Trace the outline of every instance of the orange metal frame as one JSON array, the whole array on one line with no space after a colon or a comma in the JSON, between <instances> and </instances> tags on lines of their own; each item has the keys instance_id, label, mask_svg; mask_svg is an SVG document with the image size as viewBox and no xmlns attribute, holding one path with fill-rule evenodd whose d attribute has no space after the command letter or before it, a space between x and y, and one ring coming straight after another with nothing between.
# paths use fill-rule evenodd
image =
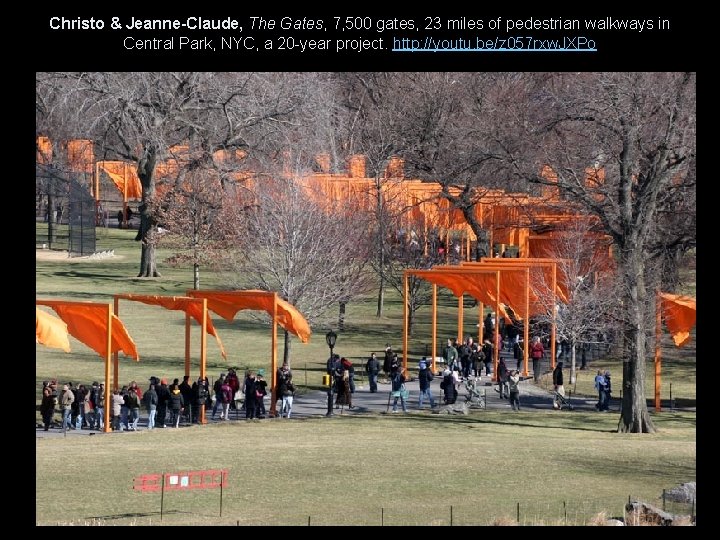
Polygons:
<instances>
[{"instance_id":1,"label":"orange metal frame","mask_svg":"<svg viewBox=\"0 0 720 540\"><path fill-rule=\"evenodd\" d=\"M71 306L69 305L94 306L98 308L103 308L107 310L107 346L105 358L105 396L104 423L104 432L110 432L110 412L111 408L110 381L110 364L112 353L112 324L113 308L112 304L72 301L44 300L36 300L36 305L43 305L51 307L61 305Z\"/></svg>"},{"instance_id":2,"label":"orange metal frame","mask_svg":"<svg viewBox=\"0 0 720 540\"><path fill-rule=\"evenodd\" d=\"M271 342L271 366L272 376L271 380L272 388L271 397L270 416L276 416L276 387L277 383L276 379L277 373L277 328L278 324L277 319L277 301L278 297L276 292L240 291L195 290L190 290L186 293L192 297L208 299L213 298L216 294L225 296L229 295L242 296L252 296L256 297L262 295L273 299L272 325Z\"/></svg>"},{"instance_id":3,"label":"orange metal frame","mask_svg":"<svg viewBox=\"0 0 720 540\"><path fill-rule=\"evenodd\" d=\"M200 350L200 361L199 376L205 379L206 373L207 341L207 300L196 298L186 297L187 300L195 302L201 305L203 314L201 327ZM184 367L185 375L190 375L190 333L191 317L186 312L185 317L185 362ZM156 295L116 294L114 297L114 304L115 314L119 313L119 300L122 299L132 301L141 302L146 299L152 299ZM113 384L113 390L119 389L119 356L116 352L113 357L113 369L114 373ZM200 411L199 419L202 424L207 423L205 412L205 406L203 405ZM106 392L108 387L106 384Z\"/></svg>"}]
</instances>

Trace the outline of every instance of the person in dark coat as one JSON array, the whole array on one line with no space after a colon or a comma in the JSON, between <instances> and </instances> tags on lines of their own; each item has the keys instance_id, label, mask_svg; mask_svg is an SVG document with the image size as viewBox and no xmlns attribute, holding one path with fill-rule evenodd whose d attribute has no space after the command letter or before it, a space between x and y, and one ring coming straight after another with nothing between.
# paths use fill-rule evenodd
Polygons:
<instances>
[{"instance_id":1,"label":"person in dark coat","mask_svg":"<svg viewBox=\"0 0 720 540\"><path fill-rule=\"evenodd\" d=\"M557 395L564 397L565 395L563 375L562 369L563 367L563 361L558 361L554 370L552 374L554 389L556 393L555 397L553 401L553 408L557 410L561 408L561 404L560 400Z\"/></svg>"},{"instance_id":2,"label":"person in dark coat","mask_svg":"<svg viewBox=\"0 0 720 540\"><path fill-rule=\"evenodd\" d=\"M40 407L40 410L43 421L44 430L48 431L53 418L55 404L55 400L52 395L50 387L46 385L43 389L43 395Z\"/></svg>"},{"instance_id":3,"label":"person in dark coat","mask_svg":"<svg viewBox=\"0 0 720 540\"><path fill-rule=\"evenodd\" d=\"M257 414L256 407L256 374L252 371L248 371L243 387L245 400L246 419L255 419Z\"/></svg>"},{"instance_id":4,"label":"person in dark coat","mask_svg":"<svg viewBox=\"0 0 720 540\"><path fill-rule=\"evenodd\" d=\"M170 388L169 395L170 395L169 404L172 415L172 425L177 429L179 426L180 419L184 405L184 400L179 385L174 385Z\"/></svg>"},{"instance_id":5,"label":"person in dark coat","mask_svg":"<svg viewBox=\"0 0 720 540\"><path fill-rule=\"evenodd\" d=\"M187 423L190 423L192 419L192 413L194 401L193 400L193 395L192 388L189 382L189 375L184 375L182 383L180 383L179 388L183 397L184 405L184 416Z\"/></svg>"},{"instance_id":6,"label":"person in dark coat","mask_svg":"<svg viewBox=\"0 0 720 540\"><path fill-rule=\"evenodd\" d=\"M374 352L372 352L370 357L367 362L365 367L368 378L370 391L372 393L376 393L378 390L377 383L377 379L380 368L379 363Z\"/></svg>"},{"instance_id":7,"label":"person in dark coat","mask_svg":"<svg viewBox=\"0 0 720 540\"><path fill-rule=\"evenodd\" d=\"M443 372L443 379L440 386L444 393L444 402L447 404L454 404L456 400L457 395L457 391L455 387L455 382L451 371L446 368Z\"/></svg>"},{"instance_id":8,"label":"person in dark coat","mask_svg":"<svg viewBox=\"0 0 720 540\"><path fill-rule=\"evenodd\" d=\"M504 358L501 357L499 360L497 373L499 390L500 395L500 399L509 398L508 378L509 374Z\"/></svg>"},{"instance_id":9,"label":"person in dark coat","mask_svg":"<svg viewBox=\"0 0 720 540\"><path fill-rule=\"evenodd\" d=\"M197 381L193 383L191 390L192 408L192 413L191 420L193 424L199 423L201 409L205 406L207 398L209 394L209 383L207 378L199 377Z\"/></svg>"},{"instance_id":10,"label":"person in dark coat","mask_svg":"<svg viewBox=\"0 0 720 540\"><path fill-rule=\"evenodd\" d=\"M390 376L391 371L391 367L393 363L394 355L391 346L388 344L386 344L382 369L385 375L386 379Z\"/></svg>"},{"instance_id":11,"label":"person in dark coat","mask_svg":"<svg viewBox=\"0 0 720 540\"><path fill-rule=\"evenodd\" d=\"M168 404L170 397L169 389L168 387L166 378L161 378L160 385L156 387L156 391L158 398L156 422L156 426L164 428L166 427L166 421Z\"/></svg>"}]
</instances>

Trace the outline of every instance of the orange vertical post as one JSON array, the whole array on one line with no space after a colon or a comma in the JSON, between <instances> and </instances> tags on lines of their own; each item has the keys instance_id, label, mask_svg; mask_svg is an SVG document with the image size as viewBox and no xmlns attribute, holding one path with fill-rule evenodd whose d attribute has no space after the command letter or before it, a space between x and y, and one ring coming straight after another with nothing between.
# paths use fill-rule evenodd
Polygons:
<instances>
[{"instance_id":1,"label":"orange vertical post","mask_svg":"<svg viewBox=\"0 0 720 540\"><path fill-rule=\"evenodd\" d=\"M483 318L484 312L484 302L479 302L479 311L478 318L479 316L478 333L478 343L481 344L483 343L484 327L484 322Z\"/></svg>"},{"instance_id":2,"label":"orange vertical post","mask_svg":"<svg viewBox=\"0 0 720 540\"><path fill-rule=\"evenodd\" d=\"M528 369L528 357L530 344L529 341L529 296L530 298L529 289L529 268L525 268L526 285L525 290L526 294L525 303L524 340L523 355L524 369L523 374L526 378L529 374Z\"/></svg>"},{"instance_id":3,"label":"orange vertical post","mask_svg":"<svg viewBox=\"0 0 720 540\"><path fill-rule=\"evenodd\" d=\"M200 372L199 376L204 379L206 375L207 344L207 325L208 321L207 302L207 298L202 298L202 313L201 338L200 365ZM200 409L199 420L201 424L207 423L205 416L205 403L203 403Z\"/></svg>"},{"instance_id":4,"label":"orange vertical post","mask_svg":"<svg viewBox=\"0 0 720 540\"><path fill-rule=\"evenodd\" d=\"M433 283L432 286L432 345L431 350L432 358L432 362L431 366L432 372L436 371L437 342L437 285Z\"/></svg>"},{"instance_id":5,"label":"orange vertical post","mask_svg":"<svg viewBox=\"0 0 720 540\"><path fill-rule=\"evenodd\" d=\"M113 313L111 304L108 303L107 307L108 311L107 320L108 329L107 336L107 345L105 361L105 404L103 416L104 416L104 423L103 432L107 433L111 431L110 417L110 413L112 406L112 400L110 390L110 366L112 351L112 317ZM117 304L117 299L115 299L115 303Z\"/></svg>"},{"instance_id":6,"label":"orange vertical post","mask_svg":"<svg viewBox=\"0 0 720 540\"><path fill-rule=\"evenodd\" d=\"M184 369L184 373L187 377L190 375L191 335L191 321L190 316L186 311L185 316L185 350Z\"/></svg>"},{"instance_id":7,"label":"orange vertical post","mask_svg":"<svg viewBox=\"0 0 720 540\"><path fill-rule=\"evenodd\" d=\"M408 307L407 303L408 291L408 274L406 270L403 275L403 366L406 372L407 371L408 359Z\"/></svg>"},{"instance_id":8,"label":"orange vertical post","mask_svg":"<svg viewBox=\"0 0 720 540\"><path fill-rule=\"evenodd\" d=\"M464 295L461 294L458 298L458 319L457 336L458 342L463 342L464 317Z\"/></svg>"},{"instance_id":9,"label":"orange vertical post","mask_svg":"<svg viewBox=\"0 0 720 540\"><path fill-rule=\"evenodd\" d=\"M661 349L662 315L662 306L659 291L656 295L656 316L655 355L654 359L655 375L654 387L655 407L656 412L661 412L661 399L660 395L661 381Z\"/></svg>"},{"instance_id":10,"label":"orange vertical post","mask_svg":"<svg viewBox=\"0 0 720 540\"><path fill-rule=\"evenodd\" d=\"M471 249L470 235L470 231L466 229L466 261L471 261L470 251Z\"/></svg>"},{"instance_id":11,"label":"orange vertical post","mask_svg":"<svg viewBox=\"0 0 720 540\"><path fill-rule=\"evenodd\" d=\"M495 307L496 315L496 320L495 329L496 333L495 337L496 345L494 348L493 361L494 368L493 369L493 380L497 381L497 371L499 360L499 328L500 284L500 271L496 271L496 303Z\"/></svg>"},{"instance_id":12,"label":"orange vertical post","mask_svg":"<svg viewBox=\"0 0 720 540\"><path fill-rule=\"evenodd\" d=\"M551 339L551 366L554 370L556 359L556 311L557 299L556 295L557 281L557 263L552 263L552 296L553 300L552 307Z\"/></svg>"},{"instance_id":13,"label":"orange vertical post","mask_svg":"<svg viewBox=\"0 0 720 540\"><path fill-rule=\"evenodd\" d=\"M277 365L277 292L273 296L273 311L272 336L271 340L272 344L271 365L271 369L272 373L271 378L271 394L270 416L273 417L276 415L276 391L277 383L276 379Z\"/></svg>"},{"instance_id":14,"label":"orange vertical post","mask_svg":"<svg viewBox=\"0 0 720 540\"><path fill-rule=\"evenodd\" d=\"M119 353L114 351L113 356L113 390L119 390ZM116 296L114 299L114 310L115 314L119 314L119 300ZM108 402L106 400L106 407L108 406Z\"/></svg>"}]
</instances>

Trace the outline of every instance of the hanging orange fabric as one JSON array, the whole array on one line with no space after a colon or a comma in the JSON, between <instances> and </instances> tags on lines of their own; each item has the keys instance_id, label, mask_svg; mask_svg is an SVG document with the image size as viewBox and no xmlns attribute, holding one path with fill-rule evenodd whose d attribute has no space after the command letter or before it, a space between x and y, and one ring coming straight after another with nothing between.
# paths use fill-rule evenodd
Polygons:
<instances>
[{"instance_id":1,"label":"hanging orange fabric","mask_svg":"<svg viewBox=\"0 0 720 540\"><path fill-rule=\"evenodd\" d=\"M689 342L690 338L689 331L695 326L696 320L696 300L686 296L664 293L660 293L661 303L666 326L672 335L676 346L680 347Z\"/></svg>"},{"instance_id":2,"label":"hanging orange fabric","mask_svg":"<svg viewBox=\"0 0 720 540\"><path fill-rule=\"evenodd\" d=\"M107 351L107 305L99 304L90 304L86 305L55 305L51 306L67 325L68 332L80 341L98 353L101 357L105 358ZM138 361L139 357L135 344L121 320L116 315L112 315L111 352L122 352Z\"/></svg>"},{"instance_id":3,"label":"hanging orange fabric","mask_svg":"<svg viewBox=\"0 0 720 540\"><path fill-rule=\"evenodd\" d=\"M130 294L125 297L128 300L141 302L150 305L157 305L169 310L183 311L193 318L198 324L202 325L202 307L195 298L179 297L173 297L154 295L147 296L145 295L135 296ZM221 340L215 329L209 313L208 314L206 323L207 333L215 337L223 358L227 359L227 355Z\"/></svg>"},{"instance_id":4,"label":"hanging orange fabric","mask_svg":"<svg viewBox=\"0 0 720 540\"><path fill-rule=\"evenodd\" d=\"M69 342L67 325L61 320L43 311L36 307L36 342L52 348L58 348L67 352L71 351Z\"/></svg>"},{"instance_id":5,"label":"hanging orange fabric","mask_svg":"<svg viewBox=\"0 0 720 540\"><path fill-rule=\"evenodd\" d=\"M136 173L134 166L128 163L120 161L102 161L97 164L111 179L121 193L125 194L127 188L127 198L142 198L142 188L140 180Z\"/></svg>"},{"instance_id":6,"label":"hanging orange fabric","mask_svg":"<svg viewBox=\"0 0 720 540\"><path fill-rule=\"evenodd\" d=\"M274 293L266 291L254 290L247 290L241 295L220 292L190 291L189 294L194 297L207 298L208 308L227 320L232 321L236 313L241 310L246 309L265 311L272 317L273 311L273 299ZM307 343L311 334L310 327L303 315L291 304L277 297L277 322L286 330L297 336L303 343Z\"/></svg>"}]
</instances>

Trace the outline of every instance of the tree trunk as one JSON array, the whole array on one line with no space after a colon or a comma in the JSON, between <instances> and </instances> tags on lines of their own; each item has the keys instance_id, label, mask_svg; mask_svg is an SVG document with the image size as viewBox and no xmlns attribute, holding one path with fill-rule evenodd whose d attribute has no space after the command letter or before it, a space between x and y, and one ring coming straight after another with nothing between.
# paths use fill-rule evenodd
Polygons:
<instances>
[{"instance_id":1,"label":"tree trunk","mask_svg":"<svg viewBox=\"0 0 720 540\"><path fill-rule=\"evenodd\" d=\"M156 265L155 251L157 228L154 211L150 203L155 193L154 170L157 158L156 151L151 143L145 147L143 156L138 163L137 173L142 185L142 202L139 208L140 212L140 225L135 240L142 242L142 246L139 277L161 277Z\"/></svg>"},{"instance_id":2,"label":"tree trunk","mask_svg":"<svg viewBox=\"0 0 720 540\"><path fill-rule=\"evenodd\" d=\"M284 332L284 345L282 361L290 366L290 356L291 344L292 338L289 332L286 329Z\"/></svg>"},{"instance_id":3,"label":"tree trunk","mask_svg":"<svg viewBox=\"0 0 720 540\"><path fill-rule=\"evenodd\" d=\"M161 275L157 270L156 262L155 237L158 228L154 225L148 226L146 222L148 219L145 214L145 209L141 213L141 223L137 237L142 238L142 246L140 267L140 271L137 277L161 277ZM145 230L146 226L150 230Z\"/></svg>"},{"instance_id":4,"label":"tree trunk","mask_svg":"<svg viewBox=\"0 0 720 540\"><path fill-rule=\"evenodd\" d=\"M199 290L200 288L200 267L199 263L195 262L193 266L193 286L194 290Z\"/></svg>"},{"instance_id":5,"label":"tree trunk","mask_svg":"<svg viewBox=\"0 0 720 540\"><path fill-rule=\"evenodd\" d=\"M346 309L346 302L342 301L340 302L339 303L339 311L338 326L339 330L344 330L344 324Z\"/></svg>"},{"instance_id":6,"label":"tree trunk","mask_svg":"<svg viewBox=\"0 0 720 540\"><path fill-rule=\"evenodd\" d=\"M649 416L644 389L645 383L646 322L645 311L645 301L646 297L642 251L635 244L622 251L625 255L621 268L625 273L625 282L629 288L624 300L626 308L626 320L623 332L624 343L621 415L618 426L618 433L654 433L656 430Z\"/></svg>"},{"instance_id":7,"label":"tree trunk","mask_svg":"<svg viewBox=\"0 0 720 540\"><path fill-rule=\"evenodd\" d=\"M52 193L48 192L48 247L52 249L56 234L55 215L55 198Z\"/></svg>"},{"instance_id":8,"label":"tree trunk","mask_svg":"<svg viewBox=\"0 0 720 540\"><path fill-rule=\"evenodd\" d=\"M576 347L574 341L571 346L571 359L570 380L570 384L575 384L576 378Z\"/></svg>"},{"instance_id":9,"label":"tree trunk","mask_svg":"<svg viewBox=\"0 0 720 540\"><path fill-rule=\"evenodd\" d=\"M385 276L384 270L385 258L385 242L384 219L382 212L382 192L379 178L376 178L377 197L376 202L376 207L378 222L378 254L379 284L376 317L380 318L383 316L384 302Z\"/></svg>"}]
</instances>

